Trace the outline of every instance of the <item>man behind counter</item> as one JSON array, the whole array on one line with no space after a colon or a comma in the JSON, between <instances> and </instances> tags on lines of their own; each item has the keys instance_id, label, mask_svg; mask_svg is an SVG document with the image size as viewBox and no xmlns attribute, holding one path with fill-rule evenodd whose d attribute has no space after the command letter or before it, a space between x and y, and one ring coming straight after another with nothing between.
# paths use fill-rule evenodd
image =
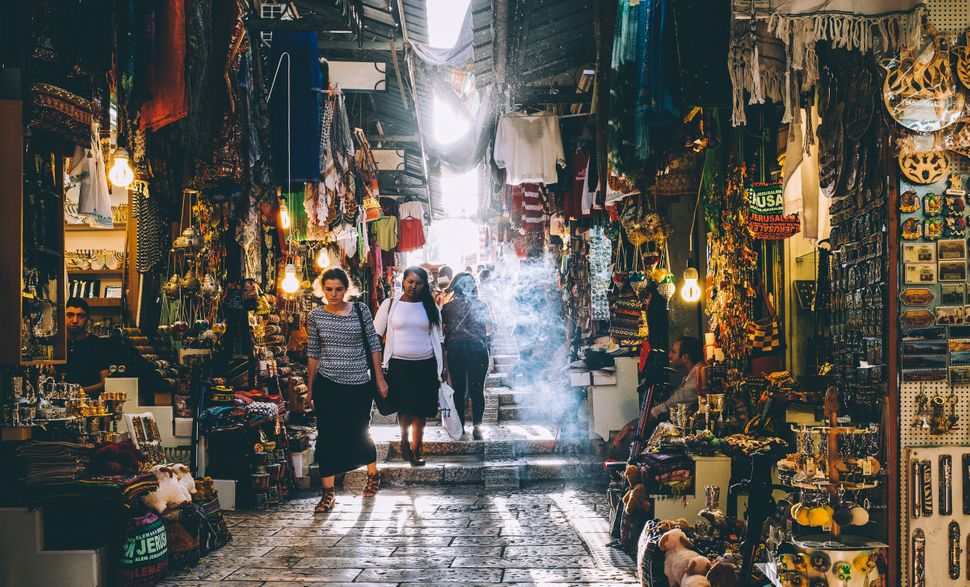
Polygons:
<instances>
[{"instance_id":1,"label":"man behind counter","mask_svg":"<svg viewBox=\"0 0 970 587\"><path fill-rule=\"evenodd\" d=\"M699 340L693 337L685 336L673 342L669 356L669 362L671 366L686 374L680 384L666 401L660 403L651 409L651 415L655 418L669 411L669 407L676 404L691 403L696 403L701 386L702 352Z\"/></svg>"},{"instance_id":2,"label":"man behind counter","mask_svg":"<svg viewBox=\"0 0 970 587\"><path fill-rule=\"evenodd\" d=\"M87 331L89 315L89 306L84 299L74 297L66 301L65 318L68 335L68 357L65 374L67 383L81 384L89 397L97 398L104 389L104 381L109 373L109 350L106 342L95 336L90 335Z\"/></svg>"}]
</instances>

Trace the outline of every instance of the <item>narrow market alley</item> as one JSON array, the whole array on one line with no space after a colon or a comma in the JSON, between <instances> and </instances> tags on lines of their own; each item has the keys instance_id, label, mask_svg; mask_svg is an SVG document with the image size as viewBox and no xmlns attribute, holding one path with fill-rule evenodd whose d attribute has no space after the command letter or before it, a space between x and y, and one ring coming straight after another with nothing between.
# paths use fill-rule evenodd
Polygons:
<instances>
[{"instance_id":1,"label":"narrow market alley","mask_svg":"<svg viewBox=\"0 0 970 587\"><path fill-rule=\"evenodd\" d=\"M234 542L203 560L198 566L170 576L162 585L169 587L205 587L217 585L237 587L350 584L389 587L396 585L475 584L582 584L615 585L636 583L635 563L621 551L609 547L607 512L600 487L576 483L546 482L524 489L505 491L486 490L481 486L442 486L383 490L374 500L342 495L336 509L325 517L312 515L315 498L293 500L274 511L227 514Z\"/></svg>"}]
</instances>

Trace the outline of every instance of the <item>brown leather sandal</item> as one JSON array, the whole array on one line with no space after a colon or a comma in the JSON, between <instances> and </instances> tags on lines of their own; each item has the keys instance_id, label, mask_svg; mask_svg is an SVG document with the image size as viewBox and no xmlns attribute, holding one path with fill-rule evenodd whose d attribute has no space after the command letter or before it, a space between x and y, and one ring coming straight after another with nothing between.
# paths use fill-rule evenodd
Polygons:
<instances>
[{"instance_id":1,"label":"brown leather sandal","mask_svg":"<svg viewBox=\"0 0 970 587\"><path fill-rule=\"evenodd\" d=\"M314 513L327 513L333 510L336 504L335 488L324 488L322 496L320 500L314 509Z\"/></svg>"},{"instance_id":2,"label":"brown leather sandal","mask_svg":"<svg viewBox=\"0 0 970 587\"><path fill-rule=\"evenodd\" d=\"M363 497L373 497L379 492L381 481L380 473L373 475L368 474L367 478L367 482L363 491Z\"/></svg>"}]
</instances>

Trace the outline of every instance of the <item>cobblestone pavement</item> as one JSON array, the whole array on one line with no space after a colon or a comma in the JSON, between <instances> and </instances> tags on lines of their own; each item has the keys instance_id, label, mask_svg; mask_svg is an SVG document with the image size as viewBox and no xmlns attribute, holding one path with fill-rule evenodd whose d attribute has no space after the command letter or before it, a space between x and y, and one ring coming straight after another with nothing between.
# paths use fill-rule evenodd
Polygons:
<instances>
[{"instance_id":1,"label":"cobblestone pavement","mask_svg":"<svg viewBox=\"0 0 970 587\"><path fill-rule=\"evenodd\" d=\"M348 585L378 587L414 585L464 584L470 586L505 585L626 585L637 582L634 561L620 551L606 546L609 541L605 492L601 487L556 483L509 491L487 493L484 488L446 486L383 490L376 498L366 499L343 492L338 493L338 505L333 513L313 516L315 498L294 500L270 512L226 512L234 539L231 544L203 558L197 567L173 574L162 584L168 587L275 587Z\"/></svg>"}]
</instances>

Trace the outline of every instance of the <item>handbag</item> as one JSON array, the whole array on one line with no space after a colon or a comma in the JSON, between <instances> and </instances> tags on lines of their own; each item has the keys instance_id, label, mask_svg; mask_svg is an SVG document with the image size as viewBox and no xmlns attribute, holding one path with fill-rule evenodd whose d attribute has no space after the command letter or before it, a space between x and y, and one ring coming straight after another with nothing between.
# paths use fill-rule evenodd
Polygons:
<instances>
[{"instance_id":1,"label":"handbag","mask_svg":"<svg viewBox=\"0 0 970 587\"><path fill-rule=\"evenodd\" d=\"M439 410L442 426L446 431L452 440L456 440L460 439L463 433L463 428L454 399L454 390L448 383L442 382L439 387Z\"/></svg>"},{"instance_id":2,"label":"handbag","mask_svg":"<svg viewBox=\"0 0 970 587\"><path fill-rule=\"evenodd\" d=\"M752 354L773 352L782 348L781 329L776 310L759 283L758 290L764 300L768 315L764 318L757 320L749 320L745 327L748 349Z\"/></svg>"},{"instance_id":3,"label":"handbag","mask_svg":"<svg viewBox=\"0 0 970 587\"><path fill-rule=\"evenodd\" d=\"M371 393L374 401L380 414L385 416L393 414L397 412L397 408L391 400L389 396L386 398L381 395L372 376L371 383ZM364 348L367 357L370 361L372 350L367 336L359 303L355 303L354 308L358 318L361 329Z\"/></svg>"}]
</instances>

